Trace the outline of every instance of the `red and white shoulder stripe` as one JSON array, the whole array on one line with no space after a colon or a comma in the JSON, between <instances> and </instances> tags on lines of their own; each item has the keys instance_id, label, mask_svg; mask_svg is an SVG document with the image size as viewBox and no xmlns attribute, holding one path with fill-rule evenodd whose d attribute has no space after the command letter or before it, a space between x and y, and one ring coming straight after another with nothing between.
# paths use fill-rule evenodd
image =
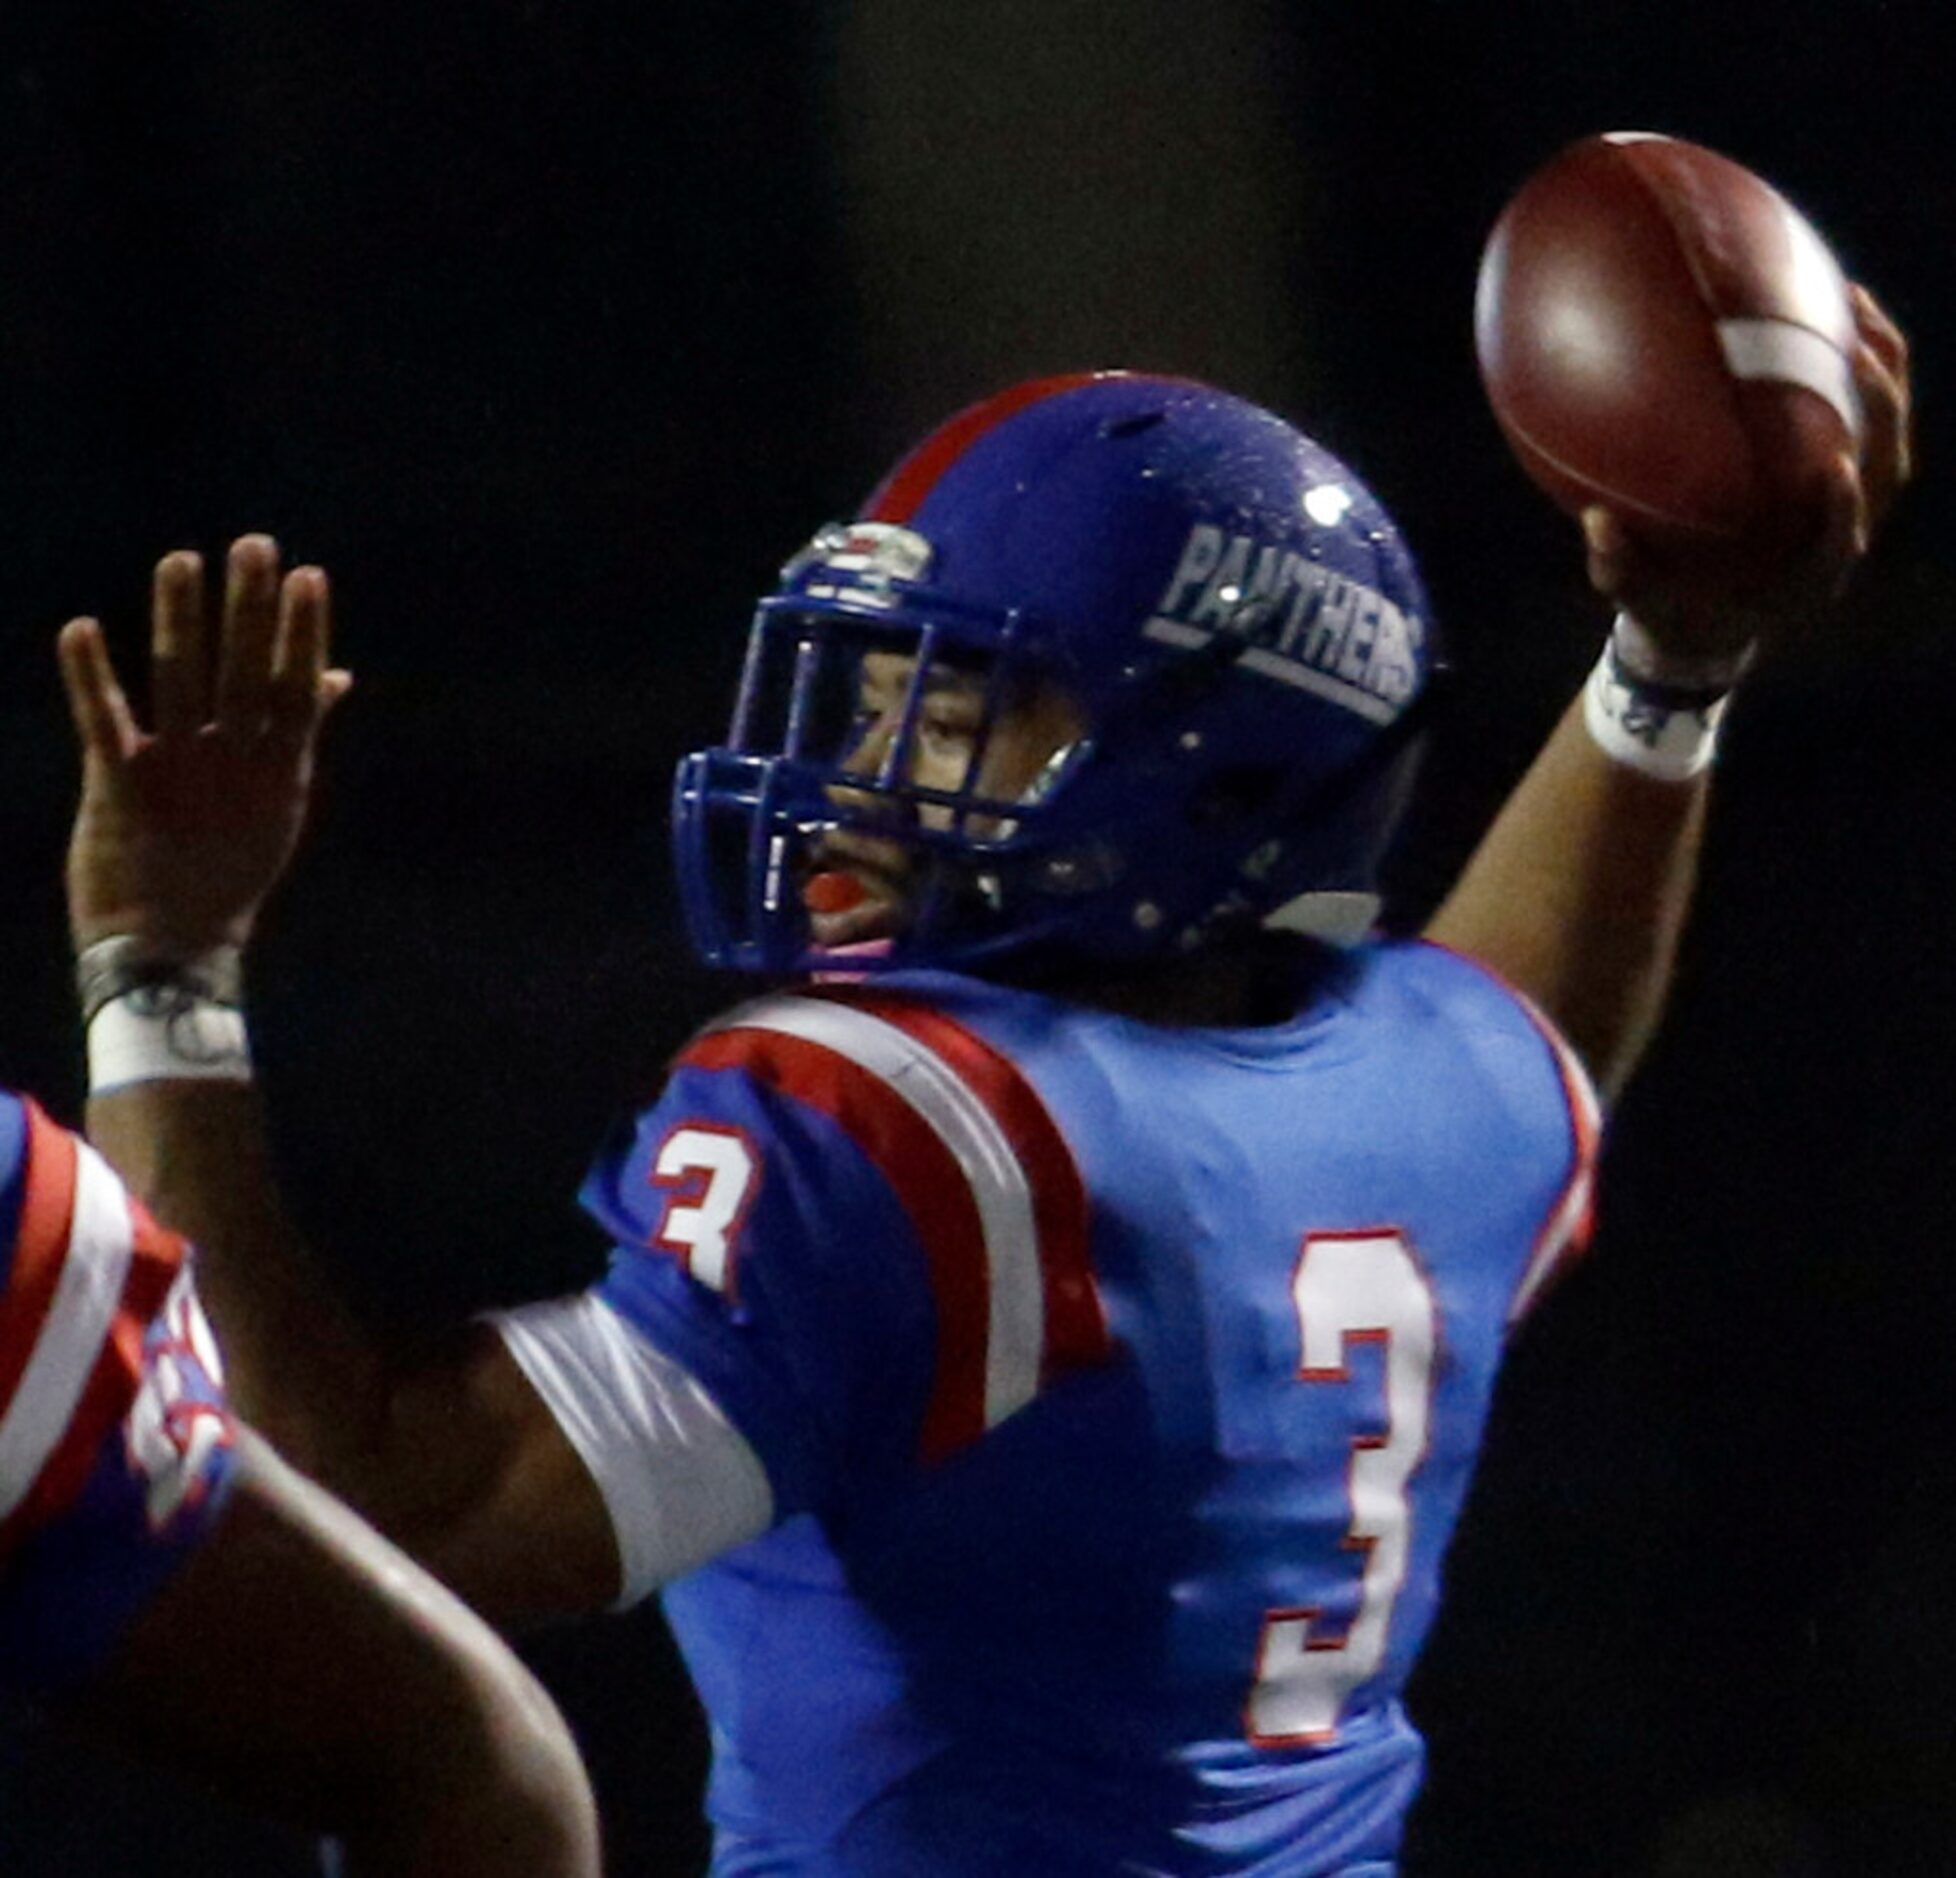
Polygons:
<instances>
[{"instance_id":1,"label":"red and white shoulder stripe","mask_svg":"<svg viewBox=\"0 0 1956 1878\"><path fill-rule=\"evenodd\" d=\"M1586 1068L1549 1018L1518 990L1514 995L1548 1045L1557 1067L1570 1120L1572 1148L1568 1175L1539 1232L1510 1307L1508 1322L1512 1328L1529 1312L1550 1282L1587 1249L1594 1227L1596 1178L1603 1134L1601 1101Z\"/></svg>"},{"instance_id":2,"label":"red and white shoulder stripe","mask_svg":"<svg viewBox=\"0 0 1956 1878\"><path fill-rule=\"evenodd\" d=\"M949 1454L1024 1407L1054 1374L1107 1360L1111 1345L1089 1260L1087 1193L1070 1149L1037 1092L1016 1065L979 1035L929 1005L890 994L852 990L772 997L741 1008L695 1040L678 1061L697 1068L735 1068L833 1118L878 1170L907 1214L925 1255L937 1316L937 1374L920 1441L927 1460Z\"/></svg>"},{"instance_id":3,"label":"red and white shoulder stripe","mask_svg":"<svg viewBox=\"0 0 1956 1878\"><path fill-rule=\"evenodd\" d=\"M28 1132L22 1205L6 1287L0 1295L0 1558L29 1530L57 1517L82 1489L102 1441L124 1417L139 1387L145 1330L162 1306L186 1255L182 1240L158 1227L96 1152L26 1101Z\"/></svg>"}]
</instances>

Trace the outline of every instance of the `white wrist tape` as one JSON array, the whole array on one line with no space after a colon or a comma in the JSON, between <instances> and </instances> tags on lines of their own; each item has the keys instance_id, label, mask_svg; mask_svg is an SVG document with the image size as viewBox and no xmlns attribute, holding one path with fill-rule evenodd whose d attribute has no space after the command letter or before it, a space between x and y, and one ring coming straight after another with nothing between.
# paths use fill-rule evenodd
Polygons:
<instances>
[{"instance_id":1,"label":"white wrist tape","mask_svg":"<svg viewBox=\"0 0 1956 1878\"><path fill-rule=\"evenodd\" d=\"M87 1027L87 1051L90 1095L100 1095L139 1083L169 1080L250 1082L253 1073L243 1013L236 1008L165 985L132 990L104 1004Z\"/></svg>"},{"instance_id":2,"label":"white wrist tape","mask_svg":"<svg viewBox=\"0 0 1956 1878\"><path fill-rule=\"evenodd\" d=\"M1731 687L1749 660L1749 650L1719 661L1661 663L1650 637L1628 616L1620 614L1602 655L1584 689L1584 720L1592 739L1613 759L1660 780L1684 782L1703 772L1713 761Z\"/></svg>"}]
</instances>

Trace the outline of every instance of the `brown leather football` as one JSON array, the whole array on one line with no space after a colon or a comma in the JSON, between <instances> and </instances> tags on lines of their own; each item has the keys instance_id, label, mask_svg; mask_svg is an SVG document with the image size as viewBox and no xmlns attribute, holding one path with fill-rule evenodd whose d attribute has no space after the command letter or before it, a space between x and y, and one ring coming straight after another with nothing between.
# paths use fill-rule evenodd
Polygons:
<instances>
[{"instance_id":1,"label":"brown leather football","mask_svg":"<svg viewBox=\"0 0 1956 1878\"><path fill-rule=\"evenodd\" d=\"M1859 441L1860 414L1850 361L1856 327L1842 271L1822 237L1775 189L1742 165L1696 144L1646 133L1616 132L1573 143L1528 179L1502 212L1484 250L1476 294L1475 337L1482 378L1496 418L1526 472L1571 513L1601 503L1634 524L1710 537L1784 532L1814 500L1828 464Z\"/></svg>"}]
</instances>

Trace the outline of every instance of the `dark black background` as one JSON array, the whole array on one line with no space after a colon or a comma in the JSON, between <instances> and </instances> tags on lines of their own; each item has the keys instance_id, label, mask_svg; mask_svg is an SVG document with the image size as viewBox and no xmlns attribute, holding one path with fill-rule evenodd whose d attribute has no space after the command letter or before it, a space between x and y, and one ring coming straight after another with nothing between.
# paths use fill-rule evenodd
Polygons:
<instances>
[{"instance_id":1,"label":"dark black background","mask_svg":"<svg viewBox=\"0 0 1956 1878\"><path fill-rule=\"evenodd\" d=\"M766 5L69 3L0 9L0 879L0 1075L80 1111L57 872L74 776L48 647L62 617L99 611L133 657L150 560L258 527L332 570L355 693L335 725L316 829L256 960L257 1041L295 1201L313 1234L377 1315L403 1326L580 1282L600 1256L568 1201L601 1124L724 991L686 960L667 883L662 804L673 758L719 725L750 598L817 521L850 508L909 437L952 407L1024 373L1119 362L1208 376L1280 407L1360 464L1417 544L1465 675L1398 870L1397 917L1430 904L1593 656L1601 621L1566 529L1507 460L1476 389L1467 323L1478 247L1506 192L1563 140L1606 127L1658 128L1714 144L1766 171L1813 215L1916 340L1923 470L1833 642L1759 676L1734 714L1699 910L1671 1023L1618 1119L1598 1251L1516 1352L1417 1698L1434 1753L1408 1866L1423 1872L1946 1873L1956 1869L1950 1226L1949 792L1956 763L1942 359L1955 150L1929 6L1367 3ZM655 1616L644 1612L539 1638L530 1651L572 1713L600 1781L618 1872L697 1871L698 1727ZM26 1732L0 1734L0 1867L12 1874L311 1870L293 1841Z\"/></svg>"}]
</instances>

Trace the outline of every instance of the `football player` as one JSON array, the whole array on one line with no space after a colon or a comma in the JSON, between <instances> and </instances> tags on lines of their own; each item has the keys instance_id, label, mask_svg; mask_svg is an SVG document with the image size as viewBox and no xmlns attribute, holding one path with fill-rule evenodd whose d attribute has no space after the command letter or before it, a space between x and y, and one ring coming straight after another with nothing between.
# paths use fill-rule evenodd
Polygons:
<instances>
[{"instance_id":1,"label":"football player","mask_svg":"<svg viewBox=\"0 0 1956 1878\"><path fill-rule=\"evenodd\" d=\"M264 1257L275 1214L236 990L238 953L297 836L316 722L346 682L328 669L325 578L251 537L233 546L215 649L194 556L158 567L154 728L131 714L92 621L67 628L62 655L87 765L69 884L90 1027L91 1125L140 1187L220 1250L210 1294L257 1413L481 1607L504 1621L664 1594L712 1724L716 1873L1388 1873L1422 1756L1399 1695L1430 1620L1505 1341L1585 1237L1604 1089L1628 1074L1659 1009L1690 891L1719 714L1751 646L1831 598L1906 463L1905 359L1893 328L1863 304L1868 444L1820 489L1810 553L1772 571L1666 559L1605 513L1585 521L1593 580L1626 608L1601 662L1420 943L1369 938L1375 871L1404 799L1437 656L1429 606L1399 533L1354 472L1274 415L1199 383L1090 373L1025 383L956 416L903 459L852 521L820 532L758 609L730 737L681 765L673 829L687 918L708 960L791 978L693 1038L655 1105L619 1126L582 1193L618 1249L596 1288L473 1326L442 1357L399 1367L321 1293L300 1249Z\"/></svg>"},{"instance_id":2,"label":"football player","mask_svg":"<svg viewBox=\"0 0 1956 1878\"><path fill-rule=\"evenodd\" d=\"M93 1150L50 1122L36 1104L0 1091L0 1685L35 1698L94 1738L249 1804L338 1835L349 1873L506 1873L508 1878L594 1878L599 1869L593 1801L570 1735L545 1694L500 1641L452 1596L234 1421L181 1241L158 1227Z\"/></svg>"}]
</instances>

